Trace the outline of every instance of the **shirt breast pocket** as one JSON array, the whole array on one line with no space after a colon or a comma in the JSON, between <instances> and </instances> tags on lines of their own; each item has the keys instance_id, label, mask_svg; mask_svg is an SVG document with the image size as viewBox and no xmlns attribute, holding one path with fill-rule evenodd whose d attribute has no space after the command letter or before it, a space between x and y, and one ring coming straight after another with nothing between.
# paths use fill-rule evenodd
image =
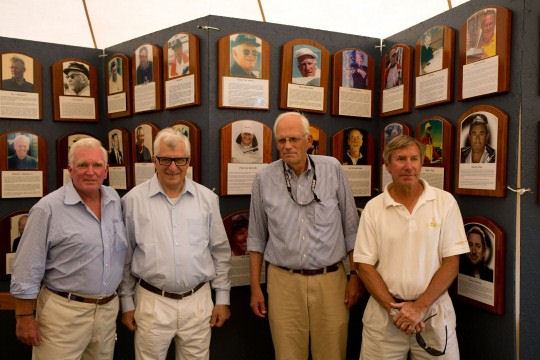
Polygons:
<instances>
[{"instance_id":1,"label":"shirt breast pocket","mask_svg":"<svg viewBox=\"0 0 540 360\"><path fill-rule=\"evenodd\" d=\"M320 226L324 226L336 223L336 221L339 221L339 212L338 203L337 199L326 199L317 204L315 211L315 221L316 225Z\"/></svg>"},{"instance_id":2,"label":"shirt breast pocket","mask_svg":"<svg viewBox=\"0 0 540 360\"><path fill-rule=\"evenodd\" d=\"M202 217L198 218L187 218L188 231L189 231L188 235L189 243L194 246L201 247L207 247L209 240L209 228L208 221L207 217Z\"/></svg>"}]
</instances>

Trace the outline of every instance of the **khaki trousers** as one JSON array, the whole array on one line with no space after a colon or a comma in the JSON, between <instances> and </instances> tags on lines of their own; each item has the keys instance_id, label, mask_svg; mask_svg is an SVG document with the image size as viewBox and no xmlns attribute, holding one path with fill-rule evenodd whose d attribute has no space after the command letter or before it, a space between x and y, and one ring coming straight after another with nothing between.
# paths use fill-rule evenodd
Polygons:
<instances>
[{"instance_id":1,"label":"khaki trousers","mask_svg":"<svg viewBox=\"0 0 540 360\"><path fill-rule=\"evenodd\" d=\"M72 360L79 359L88 360L100 359L104 360L113 358L115 341L116 323L119 307L118 296L106 304L100 305L84 303L67 299L56 294L44 287L40 292L37 301L36 317L42 340L41 345L33 347L32 360Z\"/></svg>"},{"instance_id":2,"label":"khaki trousers","mask_svg":"<svg viewBox=\"0 0 540 360\"><path fill-rule=\"evenodd\" d=\"M309 352L309 344L311 344L311 354L313 360L345 360L349 313L344 301L347 277L341 264L337 271L325 274L308 276L299 274L294 274L271 264L268 267L267 284L269 319L270 327L277 360L307 360Z\"/></svg>"},{"instance_id":3,"label":"khaki trousers","mask_svg":"<svg viewBox=\"0 0 540 360\"><path fill-rule=\"evenodd\" d=\"M214 306L211 297L210 285L207 283L195 293L180 300L176 300L152 293L138 285L136 291L136 301L135 318L137 325L137 329L135 333L135 355L137 360L158 359L165 359L172 339L175 340L176 360L202 360L209 359L209 350L211 335L210 319Z\"/></svg>"}]
</instances>

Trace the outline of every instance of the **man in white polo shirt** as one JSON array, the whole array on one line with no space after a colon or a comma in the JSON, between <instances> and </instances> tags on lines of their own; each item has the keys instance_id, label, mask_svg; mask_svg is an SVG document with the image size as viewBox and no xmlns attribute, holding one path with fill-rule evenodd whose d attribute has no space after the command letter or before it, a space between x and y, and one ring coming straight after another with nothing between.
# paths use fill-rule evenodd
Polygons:
<instances>
[{"instance_id":1,"label":"man in white polo shirt","mask_svg":"<svg viewBox=\"0 0 540 360\"><path fill-rule=\"evenodd\" d=\"M455 329L455 313L447 290L457 275L459 267L459 255L469 251L461 216L457 203L451 194L431 186L420 177L423 154L423 144L408 136L398 136L386 145L383 155L386 168L393 180L380 195L369 201L362 213L354 253L354 261L359 264L359 274L371 296L364 312L361 359L376 359L405 358L410 351L412 359L430 358L439 355L443 359L460 359Z\"/></svg>"}]
</instances>

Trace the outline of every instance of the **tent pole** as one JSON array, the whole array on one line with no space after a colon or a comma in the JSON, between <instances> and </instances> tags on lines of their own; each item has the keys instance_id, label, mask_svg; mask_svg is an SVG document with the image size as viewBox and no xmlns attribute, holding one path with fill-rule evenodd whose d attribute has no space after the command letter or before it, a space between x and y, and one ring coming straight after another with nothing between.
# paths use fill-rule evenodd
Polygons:
<instances>
[{"instance_id":1,"label":"tent pole","mask_svg":"<svg viewBox=\"0 0 540 360\"><path fill-rule=\"evenodd\" d=\"M82 0L89 28L93 42L95 50L96 49L98 48L96 42L92 26L88 11L87 9L86 0Z\"/></svg>"},{"instance_id":2,"label":"tent pole","mask_svg":"<svg viewBox=\"0 0 540 360\"><path fill-rule=\"evenodd\" d=\"M267 22L266 21L263 8L262 5L261 0L257 0L258 2L258 3L262 17L263 22Z\"/></svg>"}]
</instances>

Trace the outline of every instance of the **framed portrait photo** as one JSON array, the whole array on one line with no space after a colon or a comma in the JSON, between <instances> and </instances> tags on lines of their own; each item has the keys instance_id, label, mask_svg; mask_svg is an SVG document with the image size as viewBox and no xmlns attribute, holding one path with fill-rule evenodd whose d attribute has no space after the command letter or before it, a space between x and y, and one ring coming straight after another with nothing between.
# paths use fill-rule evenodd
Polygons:
<instances>
[{"instance_id":1,"label":"framed portrait photo","mask_svg":"<svg viewBox=\"0 0 540 360\"><path fill-rule=\"evenodd\" d=\"M115 54L107 61L106 72L107 106L107 116L109 119L113 119L131 115L131 98L130 75L130 61L128 57L122 54Z\"/></svg>"},{"instance_id":2,"label":"framed portrait photo","mask_svg":"<svg viewBox=\"0 0 540 360\"><path fill-rule=\"evenodd\" d=\"M123 128L112 128L107 134L107 144L106 148L108 152L108 161L109 169L108 178L109 186L119 190L128 190L132 185L131 171L130 167L131 163L131 155L130 136L128 131Z\"/></svg>"},{"instance_id":3,"label":"framed portrait photo","mask_svg":"<svg viewBox=\"0 0 540 360\"><path fill-rule=\"evenodd\" d=\"M504 233L501 227L491 220L480 216L470 216L464 218L464 229L471 252L460 255L460 263L457 281L457 296L459 300L469 303L490 312L500 315L504 314L504 264L505 244Z\"/></svg>"},{"instance_id":4,"label":"framed portrait photo","mask_svg":"<svg viewBox=\"0 0 540 360\"><path fill-rule=\"evenodd\" d=\"M468 17L460 29L459 52L458 100L463 100L496 93L501 93L509 91L510 85L511 32L511 22L512 12L508 9L498 6L490 6L478 10Z\"/></svg>"},{"instance_id":5,"label":"framed portrait photo","mask_svg":"<svg viewBox=\"0 0 540 360\"><path fill-rule=\"evenodd\" d=\"M454 129L452 123L443 117L439 116L431 116L421 121L416 128L415 133L416 137L424 146L424 156L421 175L430 185L447 191L451 191L452 172L453 160Z\"/></svg>"},{"instance_id":6,"label":"framed portrait photo","mask_svg":"<svg viewBox=\"0 0 540 360\"><path fill-rule=\"evenodd\" d=\"M81 59L71 58L60 60L52 65L52 77L54 116L54 121L98 122L98 87L97 72L93 65Z\"/></svg>"},{"instance_id":7,"label":"framed portrait photo","mask_svg":"<svg viewBox=\"0 0 540 360\"><path fill-rule=\"evenodd\" d=\"M314 125L310 125L309 130L310 134L312 138L312 146L308 150L308 154L313 155L326 155L327 136L323 129Z\"/></svg>"},{"instance_id":8,"label":"framed portrait photo","mask_svg":"<svg viewBox=\"0 0 540 360\"><path fill-rule=\"evenodd\" d=\"M0 219L0 279L5 280L9 280L12 272L13 263L15 256L15 254L20 244L20 241L25 228L28 217L28 210L22 210L13 212L5 216ZM3 306L2 309L6 309Z\"/></svg>"},{"instance_id":9,"label":"framed portrait photo","mask_svg":"<svg viewBox=\"0 0 540 360\"><path fill-rule=\"evenodd\" d=\"M332 106L332 115L338 115L371 118L373 114L374 104L372 95L374 86L374 71L375 65L371 56L359 49L348 48L339 51L333 55L333 83Z\"/></svg>"},{"instance_id":10,"label":"framed portrait photo","mask_svg":"<svg viewBox=\"0 0 540 360\"><path fill-rule=\"evenodd\" d=\"M381 68L381 90L380 113L382 117L406 113L411 111L411 104L412 69L411 65L412 59L412 49L408 45L402 44L397 44L388 49L383 58L383 62Z\"/></svg>"},{"instance_id":11,"label":"framed portrait photo","mask_svg":"<svg viewBox=\"0 0 540 360\"><path fill-rule=\"evenodd\" d=\"M258 121L245 119L232 122L221 128L221 195L249 195L251 192L251 187L256 171L266 163L270 163L272 159L272 131L270 127Z\"/></svg>"},{"instance_id":12,"label":"framed portrait photo","mask_svg":"<svg viewBox=\"0 0 540 360\"><path fill-rule=\"evenodd\" d=\"M149 179L154 175L155 169L153 161L154 152L153 143L156 136L160 129L154 124L150 122L141 122L133 129L132 138L132 151L133 173L134 186L138 185L143 182Z\"/></svg>"},{"instance_id":13,"label":"framed portrait photo","mask_svg":"<svg viewBox=\"0 0 540 360\"><path fill-rule=\"evenodd\" d=\"M186 176L195 181L200 182L201 171L200 136L200 130L198 126L192 122L185 120L176 120L169 126L174 129L181 132L184 136L188 137L190 142L191 148L191 157L189 167Z\"/></svg>"},{"instance_id":14,"label":"framed portrait photo","mask_svg":"<svg viewBox=\"0 0 540 360\"><path fill-rule=\"evenodd\" d=\"M380 172L380 192L382 192L386 186L388 184L392 182L391 176L386 169L384 163L383 154L385 146L394 138L401 135L407 135L412 136L412 131L409 125L403 122L396 121L386 124L380 134L380 165L381 163Z\"/></svg>"},{"instance_id":15,"label":"framed portrait photo","mask_svg":"<svg viewBox=\"0 0 540 360\"><path fill-rule=\"evenodd\" d=\"M35 120L39 120L43 119L42 98L43 93L42 86L42 65L38 60L26 54L15 52L0 53L1 82L0 89L0 118L5 118Z\"/></svg>"},{"instance_id":16,"label":"framed portrait photo","mask_svg":"<svg viewBox=\"0 0 540 360\"><path fill-rule=\"evenodd\" d=\"M162 88L161 84L162 78L162 52L160 47L150 44L142 44L132 53L131 69L133 82L133 112L138 113L162 110Z\"/></svg>"},{"instance_id":17,"label":"framed portrait photo","mask_svg":"<svg viewBox=\"0 0 540 360\"><path fill-rule=\"evenodd\" d=\"M373 172L372 170L374 162L374 143L372 135L368 131L355 127L341 130L332 136L332 155L342 163L344 172L350 183L352 192L355 197L367 196L371 196L373 188Z\"/></svg>"},{"instance_id":18,"label":"framed portrait photo","mask_svg":"<svg viewBox=\"0 0 540 360\"><path fill-rule=\"evenodd\" d=\"M415 108L421 108L453 101L453 91L454 57L455 36L455 32L452 28L440 25L432 27L423 33L416 43L416 63L415 70L416 75L415 88Z\"/></svg>"},{"instance_id":19,"label":"framed portrait photo","mask_svg":"<svg viewBox=\"0 0 540 360\"><path fill-rule=\"evenodd\" d=\"M288 42L282 46L280 100L280 108L284 109L299 110L318 113L326 113L326 102L328 91L329 65L329 53L324 46L310 39L297 39Z\"/></svg>"},{"instance_id":20,"label":"framed portrait photo","mask_svg":"<svg viewBox=\"0 0 540 360\"><path fill-rule=\"evenodd\" d=\"M0 161L1 179L0 190L1 198L37 198L41 197L46 193L47 171L47 149L46 140L37 134L26 130L18 130L0 135Z\"/></svg>"},{"instance_id":21,"label":"framed portrait photo","mask_svg":"<svg viewBox=\"0 0 540 360\"><path fill-rule=\"evenodd\" d=\"M199 52L199 38L189 33L177 33L170 38L163 46L164 52L163 61L163 65L165 84L165 109L172 109L195 105L200 105L201 101L200 96L200 75Z\"/></svg>"},{"instance_id":22,"label":"framed portrait photo","mask_svg":"<svg viewBox=\"0 0 540 360\"><path fill-rule=\"evenodd\" d=\"M506 184L507 136L508 117L506 113L496 107L485 105L478 105L465 112L458 120L458 131L456 151L456 158L457 168L455 181L456 185L455 190L456 194L501 197L505 196Z\"/></svg>"},{"instance_id":23,"label":"framed portrait photo","mask_svg":"<svg viewBox=\"0 0 540 360\"><path fill-rule=\"evenodd\" d=\"M256 35L248 33L232 33L221 38L218 43L218 95L220 108L237 108L261 110L268 110L270 106L269 94L270 78L270 46L265 40Z\"/></svg>"}]
</instances>

